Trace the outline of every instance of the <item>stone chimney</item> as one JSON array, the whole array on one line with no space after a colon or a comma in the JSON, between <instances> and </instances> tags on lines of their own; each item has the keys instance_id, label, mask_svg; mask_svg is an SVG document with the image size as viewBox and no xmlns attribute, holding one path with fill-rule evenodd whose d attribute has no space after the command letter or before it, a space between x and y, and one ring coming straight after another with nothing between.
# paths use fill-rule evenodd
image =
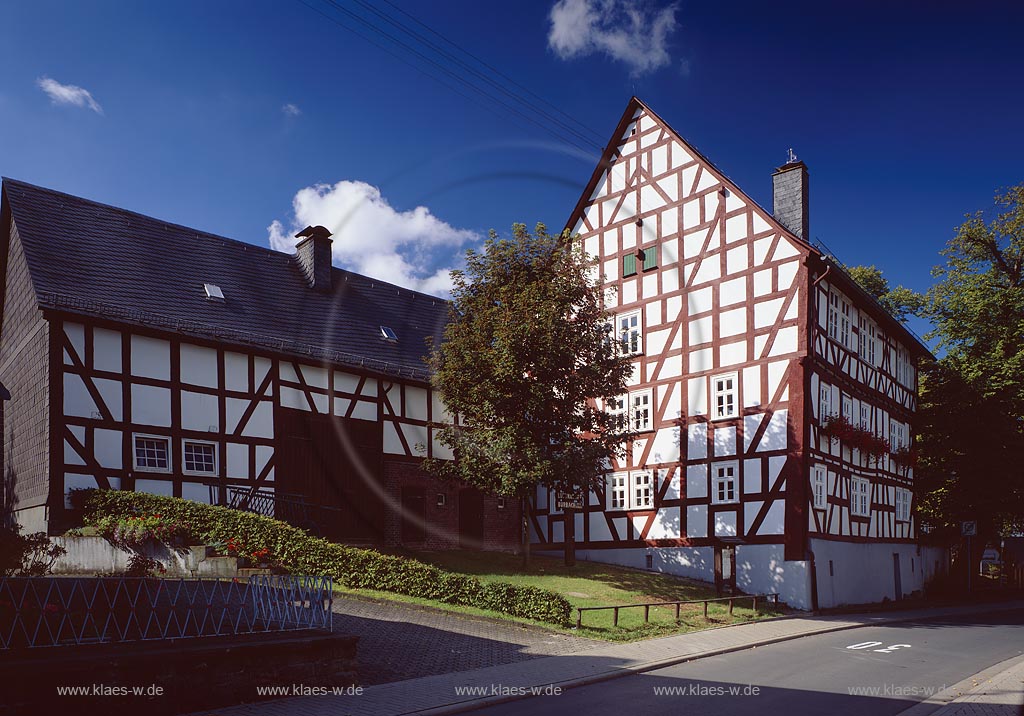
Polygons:
<instances>
[{"instance_id":1,"label":"stone chimney","mask_svg":"<svg viewBox=\"0 0 1024 716\"><path fill-rule=\"evenodd\" d=\"M327 293L331 288L331 269L332 265L331 232L323 226L308 226L296 235L300 240L296 247L296 257L300 267L310 287L314 290Z\"/></svg>"},{"instance_id":2,"label":"stone chimney","mask_svg":"<svg viewBox=\"0 0 1024 716\"><path fill-rule=\"evenodd\" d=\"M787 163L776 169L773 175L773 212L775 219L799 238L810 241L809 224L809 189L807 168L803 161L799 161L790 148Z\"/></svg>"}]
</instances>

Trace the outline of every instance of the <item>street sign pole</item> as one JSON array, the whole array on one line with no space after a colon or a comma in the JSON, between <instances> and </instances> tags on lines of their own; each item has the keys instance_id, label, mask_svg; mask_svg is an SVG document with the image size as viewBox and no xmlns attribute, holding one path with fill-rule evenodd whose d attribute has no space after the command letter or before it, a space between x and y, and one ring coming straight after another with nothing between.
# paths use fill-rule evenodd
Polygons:
<instances>
[{"instance_id":1,"label":"street sign pole","mask_svg":"<svg viewBox=\"0 0 1024 716\"><path fill-rule=\"evenodd\" d=\"M575 512L584 510L583 492L578 489L571 493L567 493L560 491L556 493L556 509L563 511L563 522L564 566L571 567L575 566L576 559L575 550Z\"/></svg>"},{"instance_id":2,"label":"street sign pole","mask_svg":"<svg viewBox=\"0 0 1024 716\"><path fill-rule=\"evenodd\" d=\"M967 590L969 596L972 591L972 574L973 570L972 549L972 537L968 534L967 541L967 565L968 569Z\"/></svg>"},{"instance_id":3,"label":"street sign pole","mask_svg":"<svg viewBox=\"0 0 1024 716\"><path fill-rule=\"evenodd\" d=\"M575 511L568 508L565 512L564 543L565 541L564 558L564 563L566 567L574 567L576 562L575 547Z\"/></svg>"},{"instance_id":4,"label":"street sign pole","mask_svg":"<svg viewBox=\"0 0 1024 716\"><path fill-rule=\"evenodd\" d=\"M967 537L967 554L966 558L967 574L967 592L969 596L972 592L972 577L973 567L972 538L977 534L977 522L973 520L962 522L962 535Z\"/></svg>"}]
</instances>

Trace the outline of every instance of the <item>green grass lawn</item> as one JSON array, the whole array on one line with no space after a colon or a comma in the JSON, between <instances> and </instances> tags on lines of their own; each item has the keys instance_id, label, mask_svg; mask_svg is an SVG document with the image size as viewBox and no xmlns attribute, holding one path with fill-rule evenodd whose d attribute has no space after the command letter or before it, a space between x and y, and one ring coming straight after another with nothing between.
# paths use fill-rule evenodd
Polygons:
<instances>
[{"instance_id":1,"label":"green grass lawn","mask_svg":"<svg viewBox=\"0 0 1024 716\"><path fill-rule=\"evenodd\" d=\"M520 557L510 554L459 550L436 552L402 552L407 556L430 563L449 571L472 575L483 581L501 581L544 588L563 594L573 606L572 619L576 620L576 607L620 605L667 601L704 599L717 597L712 586L663 574L591 562L578 562L576 567L566 568L561 559L534 555L529 570L523 570ZM733 615L729 616L727 604L711 604L707 620L703 616L703 605L684 606L679 624L675 620L675 607L653 607L650 611L650 623L644 624L644 608L620 609L618 628L613 626L612 611L584 612L582 628L571 632L580 636L615 641L629 641L691 631L779 615L781 611L759 604L756 615L750 608L750 599L737 600ZM509 616L386 593L363 590L338 590L344 593L439 607L452 611L510 619Z\"/></svg>"}]
</instances>

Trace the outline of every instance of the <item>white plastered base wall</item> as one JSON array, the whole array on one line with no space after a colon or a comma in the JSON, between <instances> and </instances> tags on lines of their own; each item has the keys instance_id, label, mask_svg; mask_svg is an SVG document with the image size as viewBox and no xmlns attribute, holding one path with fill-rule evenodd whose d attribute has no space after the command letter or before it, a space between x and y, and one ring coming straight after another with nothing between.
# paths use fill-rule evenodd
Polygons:
<instances>
[{"instance_id":1,"label":"white plastered base wall","mask_svg":"<svg viewBox=\"0 0 1024 716\"><path fill-rule=\"evenodd\" d=\"M854 543L815 539L809 540L816 562L819 607L826 608L845 605L866 604L896 599L896 573L898 568L901 596L907 597L923 588L936 574L945 572L948 567L947 551L943 548L922 546L910 543L883 542L879 543Z\"/></svg>"},{"instance_id":2,"label":"white plastered base wall","mask_svg":"<svg viewBox=\"0 0 1024 716\"><path fill-rule=\"evenodd\" d=\"M809 566L807 562L788 562L783 559L784 547L780 544L762 545L736 545L736 586L746 594L779 594L779 600L795 608L806 609L811 608ZM714 583L714 547L663 547L611 549L605 550L577 550L577 559L608 563L674 575ZM562 552L541 552L561 558ZM649 555L651 567L646 566Z\"/></svg>"}]
</instances>

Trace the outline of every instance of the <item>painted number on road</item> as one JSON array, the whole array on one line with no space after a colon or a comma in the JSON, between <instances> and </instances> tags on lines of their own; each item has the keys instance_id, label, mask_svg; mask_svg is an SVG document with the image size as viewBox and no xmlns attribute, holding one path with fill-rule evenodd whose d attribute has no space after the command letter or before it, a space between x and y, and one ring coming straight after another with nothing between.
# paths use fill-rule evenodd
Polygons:
<instances>
[{"instance_id":1,"label":"painted number on road","mask_svg":"<svg viewBox=\"0 0 1024 716\"><path fill-rule=\"evenodd\" d=\"M880 648L874 648L882 646L882 642L876 641L869 641L847 646L846 648L850 650L858 650L871 649L875 652L888 654L900 649L913 648L908 644L895 644Z\"/></svg>"}]
</instances>

